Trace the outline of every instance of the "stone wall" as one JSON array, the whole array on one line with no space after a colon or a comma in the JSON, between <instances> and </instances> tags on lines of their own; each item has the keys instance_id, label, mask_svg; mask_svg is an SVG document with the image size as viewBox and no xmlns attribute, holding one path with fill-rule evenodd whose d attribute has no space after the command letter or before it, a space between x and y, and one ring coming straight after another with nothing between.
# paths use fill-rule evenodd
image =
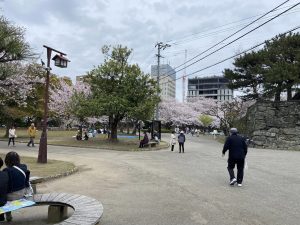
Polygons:
<instances>
[{"instance_id":1,"label":"stone wall","mask_svg":"<svg viewBox=\"0 0 300 225\"><path fill-rule=\"evenodd\" d=\"M269 148L276 149L291 149L300 150L300 101L291 101L287 102L258 102L254 105L249 108L246 116L247 132L252 139L255 143L257 147Z\"/></svg>"}]
</instances>

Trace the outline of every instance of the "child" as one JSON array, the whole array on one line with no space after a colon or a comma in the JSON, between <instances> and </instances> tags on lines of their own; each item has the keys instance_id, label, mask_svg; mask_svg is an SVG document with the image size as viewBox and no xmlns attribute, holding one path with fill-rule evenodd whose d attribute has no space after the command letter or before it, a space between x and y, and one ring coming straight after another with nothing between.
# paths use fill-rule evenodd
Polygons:
<instances>
[{"instance_id":1,"label":"child","mask_svg":"<svg viewBox=\"0 0 300 225\"><path fill-rule=\"evenodd\" d=\"M7 172L2 171L0 170L0 206L2 206L6 204L7 198L8 181L8 176ZM4 214L0 214L0 222L3 221L4 221ZM0 169L3 165L3 161L1 157L0 158Z\"/></svg>"}]
</instances>

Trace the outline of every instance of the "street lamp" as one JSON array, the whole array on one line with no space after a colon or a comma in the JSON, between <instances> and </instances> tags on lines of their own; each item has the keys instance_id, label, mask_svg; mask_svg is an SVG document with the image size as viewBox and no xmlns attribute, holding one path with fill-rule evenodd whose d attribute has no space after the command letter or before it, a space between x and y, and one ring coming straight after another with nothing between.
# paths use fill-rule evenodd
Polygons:
<instances>
[{"instance_id":1,"label":"street lamp","mask_svg":"<svg viewBox=\"0 0 300 225\"><path fill-rule=\"evenodd\" d=\"M67 58L65 58L66 54L47 46L43 45L43 47L47 49L47 57L46 78L45 85L44 106L44 112L42 124L42 132L40 140L38 158L37 162L40 163L47 163L47 132L48 112L49 93L50 73L51 68L50 66L50 62L52 50L53 51L59 54L56 55L52 58L55 62L55 66L62 67L60 68L65 68L67 67L67 63L70 62Z\"/></svg>"}]
</instances>

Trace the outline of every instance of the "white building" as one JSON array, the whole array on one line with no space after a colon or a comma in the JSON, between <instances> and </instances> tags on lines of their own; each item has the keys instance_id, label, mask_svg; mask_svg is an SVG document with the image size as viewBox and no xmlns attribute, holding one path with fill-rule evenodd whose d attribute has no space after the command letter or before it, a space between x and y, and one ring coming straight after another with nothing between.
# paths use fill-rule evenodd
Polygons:
<instances>
[{"instance_id":1,"label":"white building","mask_svg":"<svg viewBox=\"0 0 300 225\"><path fill-rule=\"evenodd\" d=\"M161 91L160 95L162 99L173 98L175 99L176 97L176 72L171 66L167 64L162 64L164 65L160 65L160 87ZM157 69L157 65L152 65L151 68L151 77L156 80L157 80L157 73L158 73Z\"/></svg>"}]
</instances>

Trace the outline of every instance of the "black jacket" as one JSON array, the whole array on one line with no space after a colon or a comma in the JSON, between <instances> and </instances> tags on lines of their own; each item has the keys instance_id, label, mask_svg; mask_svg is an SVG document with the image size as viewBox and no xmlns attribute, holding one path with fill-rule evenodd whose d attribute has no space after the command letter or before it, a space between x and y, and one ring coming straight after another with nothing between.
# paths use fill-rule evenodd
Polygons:
<instances>
[{"instance_id":1,"label":"black jacket","mask_svg":"<svg viewBox=\"0 0 300 225\"><path fill-rule=\"evenodd\" d=\"M244 138L236 134L232 134L232 135L228 137L224 145L222 153L225 154L228 149L229 151L229 158L232 159L244 159L247 154L247 146Z\"/></svg>"},{"instance_id":2,"label":"black jacket","mask_svg":"<svg viewBox=\"0 0 300 225\"><path fill-rule=\"evenodd\" d=\"M7 172L1 171L0 172L0 206L2 206L6 204L7 198L8 181L9 180Z\"/></svg>"},{"instance_id":3,"label":"black jacket","mask_svg":"<svg viewBox=\"0 0 300 225\"><path fill-rule=\"evenodd\" d=\"M30 172L27 170L27 166L24 164L20 164L18 167L23 170L26 175L26 177L17 169L13 167L9 167L2 170L8 173L9 180L8 185L8 193L10 193L18 191L24 189L24 188L29 186L29 182L28 184Z\"/></svg>"}]
</instances>

